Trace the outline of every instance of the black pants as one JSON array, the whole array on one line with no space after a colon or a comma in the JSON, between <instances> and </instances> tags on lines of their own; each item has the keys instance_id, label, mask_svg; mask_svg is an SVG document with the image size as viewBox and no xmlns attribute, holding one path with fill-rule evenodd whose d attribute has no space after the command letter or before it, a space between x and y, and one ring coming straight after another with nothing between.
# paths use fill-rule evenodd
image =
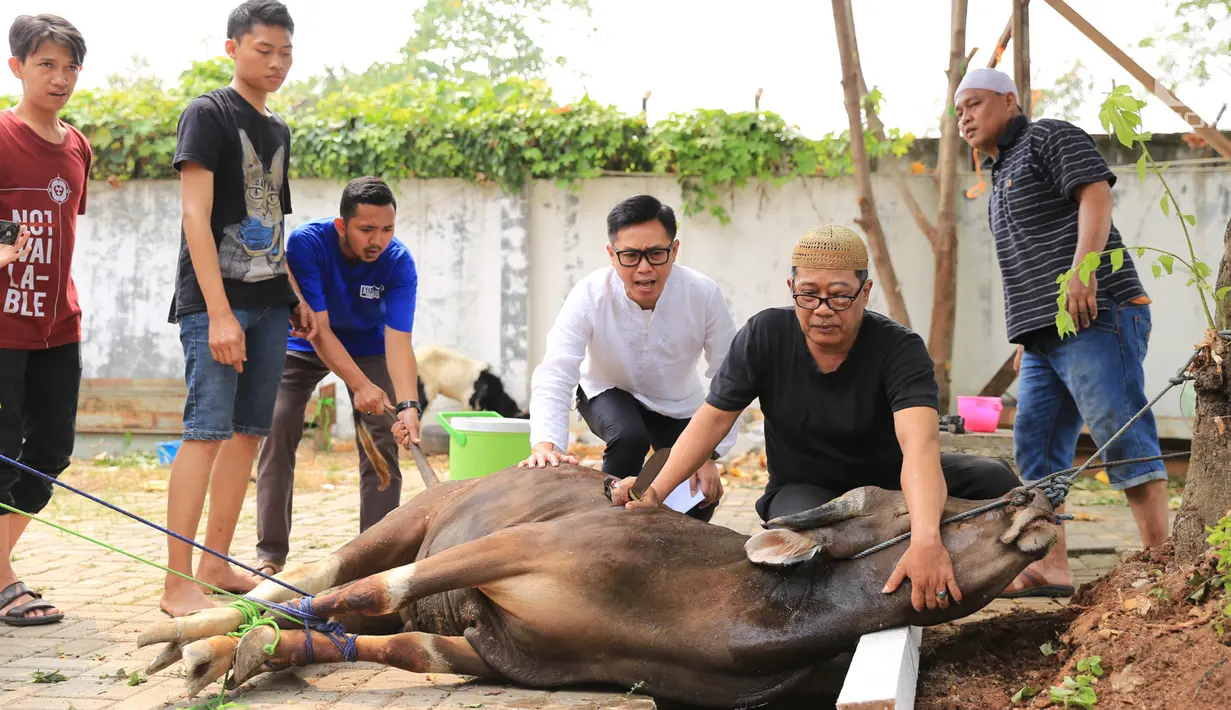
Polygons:
<instances>
[{"instance_id":1,"label":"black pants","mask_svg":"<svg viewBox=\"0 0 1231 710\"><path fill-rule=\"evenodd\" d=\"M629 393L617 388L609 389L590 400L579 387L577 391L577 409L592 432L606 443L602 471L618 478L635 476L641 471L651 446L656 450L673 446L691 419L676 419L648 410ZM685 514L708 523L717 507L716 503L707 507L695 506Z\"/></svg>"},{"instance_id":2,"label":"black pants","mask_svg":"<svg viewBox=\"0 0 1231 710\"><path fill-rule=\"evenodd\" d=\"M943 453L941 457L941 465L949 497L977 500L997 498L1022 484L1017 476L1003 460L958 453ZM821 506L846 492L841 489L830 489L810 483L789 483L766 493L756 504L757 511L763 521L808 510Z\"/></svg>"},{"instance_id":3,"label":"black pants","mask_svg":"<svg viewBox=\"0 0 1231 710\"><path fill-rule=\"evenodd\" d=\"M75 424L82 367L79 343L75 343L43 350L0 349L0 454L53 477L58 477L70 464L75 438ZM0 462L0 502L28 513L39 513L51 499L53 483Z\"/></svg>"}]
</instances>

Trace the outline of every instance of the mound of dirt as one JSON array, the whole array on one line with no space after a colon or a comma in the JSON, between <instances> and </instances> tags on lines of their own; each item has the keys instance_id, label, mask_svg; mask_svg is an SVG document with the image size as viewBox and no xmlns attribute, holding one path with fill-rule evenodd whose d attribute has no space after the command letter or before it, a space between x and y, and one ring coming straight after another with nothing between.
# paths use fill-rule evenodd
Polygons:
<instances>
[{"instance_id":1,"label":"mound of dirt","mask_svg":"<svg viewBox=\"0 0 1231 710\"><path fill-rule=\"evenodd\" d=\"M1063 688L1066 678L1097 675L1091 686L1097 698L1095 709L1231 707L1231 619L1220 616L1228 601L1220 589L1202 583L1214 574L1212 559L1194 566L1177 565L1169 542L1161 547L1135 554L1100 580L1081 587L1067 608L1053 612L1016 612L925 635L917 702L919 710L962 708L1063 707L1049 698L1049 687ZM1023 685L1032 688L1038 696L1013 703L1010 699ZM1098 657L1100 673L1091 672L1087 665L1091 657ZM1221 637L1215 628L1219 619L1225 620L1226 632ZM1046 655L1039 648L1049 643L1051 653Z\"/></svg>"}]
</instances>

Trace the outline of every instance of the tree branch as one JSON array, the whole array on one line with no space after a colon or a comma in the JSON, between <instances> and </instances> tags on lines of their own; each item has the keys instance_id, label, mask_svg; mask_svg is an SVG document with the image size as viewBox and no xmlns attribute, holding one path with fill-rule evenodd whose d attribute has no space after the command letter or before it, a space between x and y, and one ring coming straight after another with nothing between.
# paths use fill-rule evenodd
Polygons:
<instances>
[{"instance_id":1,"label":"tree branch","mask_svg":"<svg viewBox=\"0 0 1231 710\"><path fill-rule=\"evenodd\" d=\"M865 131L862 116L858 58L850 0L832 0L835 30L843 75L844 104L848 115L851 156L856 179L860 217L854 221L866 232L869 247L876 271L886 295L890 317L902 325L910 328L909 316L892 263L881 223L875 206L870 175L870 164L864 140ZM879 135L884 136L882 123Z\"/></svg>"}]
</instances>

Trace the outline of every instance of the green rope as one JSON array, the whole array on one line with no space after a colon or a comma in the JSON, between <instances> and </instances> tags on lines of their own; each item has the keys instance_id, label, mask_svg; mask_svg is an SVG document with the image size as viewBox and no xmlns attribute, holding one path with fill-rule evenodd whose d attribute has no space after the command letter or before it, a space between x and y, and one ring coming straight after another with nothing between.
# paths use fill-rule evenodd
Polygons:
<instances>
[{"instance_id":1,"label":"green rope","mask_svg":"<svg viewBox=\"0 0 1231 710\"><path fill-rule=\"evenodd\" d=\"M243 604L253 607L260 607L259 602L246 597L240 596L196 579L190 575L184 574L76 531L70 529L53 522L0 502L0 509L25 516L30 519L44 524L75 537L90 542L110 551L115 552L147 565L177 576L208 588L218 593L230 596L235 600L230 606L240 609L241 613L245 613L245 622L250 618L243 608L237 605ZM297 625L302 623L298 620L275 608L269 607L268 611L278 615ZM267 624L261 623L253 623L250 628ZM277 625L273 618L269 616L268 621Z\"/></svg>"},{"instance_id":2,"label":"green rope","mask_svg":"<svg viewBox=\"0 0 1231 710\"><path fill-rule=\"evenodd\" d=\"M248 599L239 599L228 606L240 610L244 619L236 631L228 632L228 636L242 638L252 631L261 626L269 626L273 628L275 637L273 643L264 645L263 650L268 657L273 655L280 641L280 628L276 620L271 616L263 616L263 607Z\"/></svg>"}]
</instances>

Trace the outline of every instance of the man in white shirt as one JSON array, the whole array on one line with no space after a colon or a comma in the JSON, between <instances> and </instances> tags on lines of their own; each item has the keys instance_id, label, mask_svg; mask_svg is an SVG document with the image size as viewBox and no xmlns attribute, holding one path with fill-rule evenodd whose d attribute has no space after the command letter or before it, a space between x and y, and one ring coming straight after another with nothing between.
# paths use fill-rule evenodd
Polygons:
<instances>
[{"instance_id":1,"label":"man in white shirt","mask_svg":"<svg viewBox=\"0 0 1231 710\"><path fill-rule=\"evenodd\" d=\"M640 195L624 200L611 210L607 219L611 265L588 275L572 288L547 336L546 354L532 376L530 407L532 453L521 465L529 468L578 462L567 454L569 407L575 393L578 410L593 433L606 443L602 471L619 478L638 474L650 449L670 448L704 400L705 390L696 368L702 352L707 362L706 377L712 377L724 359L737 329L716 282L691 268L675 264L678 255L677 226L673 210L652 196ZM714 461L735 446L737 422L689 482L690 494L699 489L705 497L686 514L708 522L723 491Z\"/></svg>"}]
</instances>

